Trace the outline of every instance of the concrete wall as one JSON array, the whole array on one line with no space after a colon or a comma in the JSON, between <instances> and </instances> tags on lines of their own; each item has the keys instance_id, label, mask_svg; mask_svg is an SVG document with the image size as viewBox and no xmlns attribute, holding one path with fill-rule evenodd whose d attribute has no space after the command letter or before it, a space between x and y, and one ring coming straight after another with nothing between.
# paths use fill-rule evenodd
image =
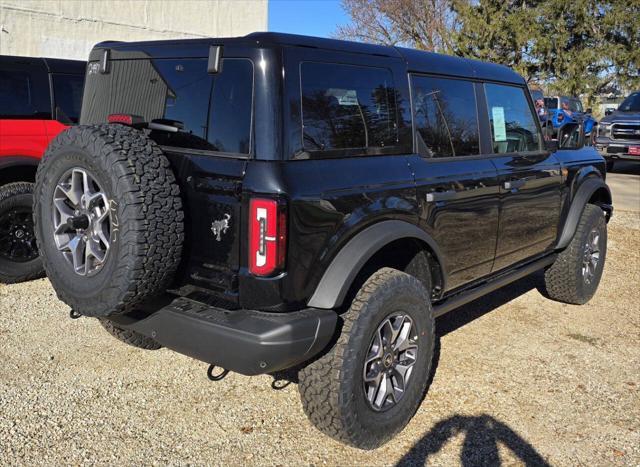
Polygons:
<instances>
[{"instance_id":1,"label":"concrete wall","mask_svg":"<svg viewBox=\"0 0 640 467\"><path fill-rule=\"evenodd\" d=\"M85 59L94 44L106 40L134 41L175 38L240 36L251 32L267 30L268 0L0 0L0 55L10 55Z\"/></svg>"}]
</instances>

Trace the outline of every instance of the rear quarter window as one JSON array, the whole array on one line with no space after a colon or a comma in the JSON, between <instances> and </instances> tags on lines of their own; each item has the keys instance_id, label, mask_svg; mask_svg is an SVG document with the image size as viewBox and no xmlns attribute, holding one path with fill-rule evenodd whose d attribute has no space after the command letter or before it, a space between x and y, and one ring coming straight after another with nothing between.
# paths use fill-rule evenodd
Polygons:
<instances>
[{"instance_id":1,"label":"rear quarter window","mask_svg":"<svg viewBox=\"0 0 640 467\"><path fill-rule=\"evenodd\" d=\"M80 115L82 100L84 76L61 74L52 74L53 93L56 113L62 114L57 117L62 120L67 119L72 123L78 123Z\"/></svg>"},{"instance_id":2,"label":"rear quarter window","mask_svg":"<svg viewBox=\"0 0 640 467\"><path fill-rule=\"evenodd\" d=\"M303 144L304 150L310 154L333 156L382 153L398 143L398 131L396 103L397 96L391 71L387 69L343 64L305 62L301 63L301 77Z\"/></svg>"}]
</instances>

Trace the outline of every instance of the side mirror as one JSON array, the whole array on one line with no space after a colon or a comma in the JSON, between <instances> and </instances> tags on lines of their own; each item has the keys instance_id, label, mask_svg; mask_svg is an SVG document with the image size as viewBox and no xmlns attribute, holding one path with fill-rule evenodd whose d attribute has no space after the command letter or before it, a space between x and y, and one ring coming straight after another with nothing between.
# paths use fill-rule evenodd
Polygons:
<instances>
[{"instance_id":1,"label":"side mirror","mask_svg":"<svg viewBox=\"0 0 640 467\"><path fill-rule=\"evenodd\" d=\"M558 131L558 137L557 141L559 149L581 149L584 145L584 131L582 123L570 123L562 126Z\"/></svg>"},{"instance_id":2,"label":"side mirror","mask_svg":"<svg viewBox=\"0 0 640 467\"><path fill-rule=\"evenodd\" d=\"M552 153L556 152L558 149L558 144L557 140L545 140L544 142L546 150Z\"/></svg>"},{"instance_id":3,"label":"side mirror","mask_svg":"<svg viewBox=\"0 0 640 467\"><path fill-rule=\"evenodd\" d=\"M615 110L611 108L607 108L605 111L605 116L611 115L614 111Z\"/></svg>"}]
</instances>

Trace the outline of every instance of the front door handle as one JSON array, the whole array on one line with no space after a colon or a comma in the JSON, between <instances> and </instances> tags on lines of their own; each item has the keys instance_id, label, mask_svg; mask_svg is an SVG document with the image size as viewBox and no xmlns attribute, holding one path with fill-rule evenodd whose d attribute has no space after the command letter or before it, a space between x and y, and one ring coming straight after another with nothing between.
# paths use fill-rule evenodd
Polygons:
<instances>
[{"instance_id":1,"label":"front door handle","mask_svg":"<svg viewBox=\"0 0 640 467\"><path fill-rule=\"evenodd\" d=\"M437 191L426 194L426 201L429 202L443 201L455 199L457 196L457 192L454 190L447 191Z\"/></svg>"},{"instance_id":2,"label":"front door handle","mask_svg":"<svg viewBox=\"0 0 640 467\"><path fill-rule=\"evenodd\" d=\"M518 179L520 180L505 181L504 184L504 188L507 190L516 190L522 187L526 184L526 180L524 179Z\"/></svg>"}]
</instances>

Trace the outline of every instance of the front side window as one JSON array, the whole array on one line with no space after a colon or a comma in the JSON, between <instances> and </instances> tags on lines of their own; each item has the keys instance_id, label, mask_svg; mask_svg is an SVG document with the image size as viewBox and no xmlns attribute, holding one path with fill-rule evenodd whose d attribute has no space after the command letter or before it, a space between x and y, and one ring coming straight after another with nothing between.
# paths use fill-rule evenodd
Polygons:
<instances>
[{"instance_id":1,"label":"front side window","mask_svg":"<svg viewBox=\"0 0 640 467\"><path fill-rule=\"evenodd\" d=\"M542 140L531 109L525 95L524 89L519 87L488 83L484 85L488 108L493 148L495 153L506 153L536 151L541 149L540 145Z\"/></svg>"},{"instance_id":2,"label":"front side window","mask_svg":"<svg viewBox=\"0 0 640 467\"><path fill-rule=\"evenodd\" d=\"M34 83L32 74L24 71L0 70L0 118L17 118L21 119L46 118L50 118L50 103L41 97L47 91L37 88L42 83Z\"/></svg>"},{"instance_id":3,"label":"front side window","mask_svg":"<svg viewBox=\"0 0 640 467\"><path fill-rule=\"evenodd\" d=\"M620 105L618 110L625 112L640 112L640 93L633 93L626 98Z\"/></svg>"},{"instance_id":4,"label":"front side window","mask_svg":"<svg viewBox=\"0 0 640 467\"><path fill-rule=\"evenodd\" d=\"M78 123L80 115L83 89L84 77L76 75L54 74L52 77L56 114L62 114L57 117L62 117L72 123Z\"/></svg>"},{"instance_id":5,"label":"front side window","mask_svg":"<svg viewBox=\"0 0 640 467\"><path fill-rule=\"evenodd\" d=\"M396 91L393 84L391 71L386 69L358 66L306 62L301 65L303 140L304 151L337 151L351 149L360 149L367 153L394 145L398 142L397 130Z\"/></svg>"},{"instance_id":6,"label":"front side window","mask_svg":"<svg viewBox=\"0 0 640 467\"><path fill-rule=\"evenodd\" d=\"M470 81L425 77L413 77L412 82L413 88L414 116L419 152L432 157L444 157L474 155L479 154L479 138L478 123L474 85Z\"/></svg>"}]
</instances>

